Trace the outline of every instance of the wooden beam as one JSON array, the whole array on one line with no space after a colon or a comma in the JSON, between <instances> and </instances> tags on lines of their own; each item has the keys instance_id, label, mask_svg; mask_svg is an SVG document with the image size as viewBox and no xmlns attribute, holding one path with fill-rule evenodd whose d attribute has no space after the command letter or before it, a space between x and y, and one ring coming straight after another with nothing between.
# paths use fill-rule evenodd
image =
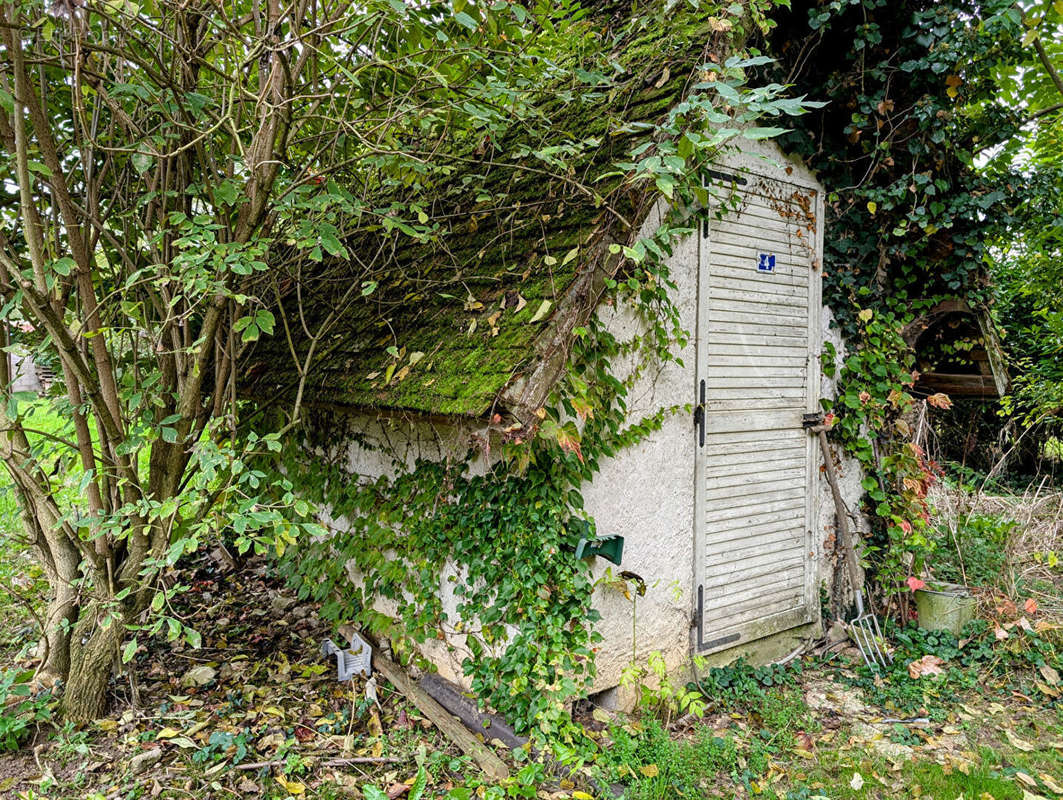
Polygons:
<instances>
[{"instance_id":1,"label":"wooden beam","mask_svg":"<svg viewBox=\"0 0 1063 800\"><path fill-rule=\"evenodd\" d=\"M382 655L375 647L372 656L372 667L378 671L427 717L437 728L451 739L467 755L473 759L487 776L494 780L503 780L510 776L509 770L505 763L458 720L423 690L409 675L404 668ZM352 626L341 625L338 632L348 640L350 632L356 632Z\"/></svg>"},{"instance_id":2,"label":"wooden beam","mask_svg":"<svg viewBox=\"0 0 1063 800\"><path fill-rule=\"evenodd\" d=\"M973 374L922 373L916 384L916 389L930 394L939 392L954 396L983 397L999 397L996 383L993 377Z\"/></svg>"}]
</instances>

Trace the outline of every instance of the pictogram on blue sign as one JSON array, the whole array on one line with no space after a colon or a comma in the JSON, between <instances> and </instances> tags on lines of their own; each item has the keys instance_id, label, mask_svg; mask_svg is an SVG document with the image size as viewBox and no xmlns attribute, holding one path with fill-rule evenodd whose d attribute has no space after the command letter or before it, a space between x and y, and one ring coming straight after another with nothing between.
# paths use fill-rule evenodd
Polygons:
<instances>
[{"instance_id":1,"label":"pictogram on blue sign","mask_svg":"<svg viewBox=\"0 0 1063 800\"><path fill-rule=\"evenodd\" d=\"M764 253L758 253L757 270L760 272L774 272L776 263L776 257L774 254Z\"/></svg>"}]
</instances>

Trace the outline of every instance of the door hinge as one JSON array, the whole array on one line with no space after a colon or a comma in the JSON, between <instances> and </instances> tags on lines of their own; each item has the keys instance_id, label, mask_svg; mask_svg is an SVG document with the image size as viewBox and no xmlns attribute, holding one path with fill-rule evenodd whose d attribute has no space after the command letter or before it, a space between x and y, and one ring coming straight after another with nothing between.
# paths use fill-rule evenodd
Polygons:
<instances>
[{"instance_id":1,"label":"door hinge","mask_svg":"<svg viewBox=\"0 0 1063 800\"><path fill-rule=\"evenodd\" d=\"M706 391L705 381L701 379L699 390L699 399L694 411L694 424L698 431L698 435L699 447L703 447L705 442L705 413Z\"/></svg>"},{"instance_id":2,"label":"door hinge","mask_svg":"<svg viewBox=\"0 0 1063 800\"><path fill-rule=\"evenodd\" d=\"M740 640L742 635L739 631L710 641L704 641L704 586L700 584L697 588L697 605L694 615L694 625L696 629L696 647L695 652L700 652L711 649L715 649Z\"/></svg>"}]
</instances>

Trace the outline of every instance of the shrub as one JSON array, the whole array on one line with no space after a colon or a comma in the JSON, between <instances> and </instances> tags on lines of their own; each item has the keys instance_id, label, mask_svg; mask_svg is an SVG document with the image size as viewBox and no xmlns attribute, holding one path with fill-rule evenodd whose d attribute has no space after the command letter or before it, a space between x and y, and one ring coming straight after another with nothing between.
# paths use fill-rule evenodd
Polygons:
<instances>
[{"instance_id":1,"label":"shrub","mask_svg":"<svg viewBox=\"0 0 1063 800\"><path fill-rule=\"evenodd\" d=\"M16 751L24 740L35 730L38 725L51 719L51 695L47 692L33 694L29 685L25 680L27 673L19 673L13 670L2 670L0 674L0 751Z\"/></svg>"}]
</instances>

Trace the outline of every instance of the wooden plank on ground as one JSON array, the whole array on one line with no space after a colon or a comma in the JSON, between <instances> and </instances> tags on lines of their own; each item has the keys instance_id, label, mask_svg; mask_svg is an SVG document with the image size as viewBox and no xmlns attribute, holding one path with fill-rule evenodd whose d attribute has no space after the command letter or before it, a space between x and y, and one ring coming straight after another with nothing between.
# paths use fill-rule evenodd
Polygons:
<instances>
[{"instance_id":1,"label":"wooden plank on ground","mask_svg":"<svg viewBox=\"0 0 1063 800\"><path fill-rule=\"evenodd\" d=\"M446 735L467 755L472 758L486 775L495 780L502 780L509 777L509 770L505 763L458 720L422 689L409 675L404 668L382 655L378 650L374 649L372 657L372 667L378 671L424 714L438 729ZM356 632L351 626L345 625L339 627L340 634L349 639L349 632Z\"/></svg>"}]
</instances>

